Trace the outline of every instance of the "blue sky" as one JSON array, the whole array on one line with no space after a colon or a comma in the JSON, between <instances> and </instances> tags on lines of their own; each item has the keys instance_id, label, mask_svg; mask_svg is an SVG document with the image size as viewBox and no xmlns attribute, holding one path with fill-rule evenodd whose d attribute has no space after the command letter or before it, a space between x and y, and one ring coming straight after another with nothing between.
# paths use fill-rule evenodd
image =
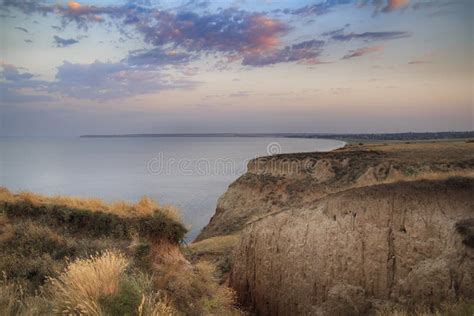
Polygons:
<instances>
[{"instance_id":1,"label":"blue sky","mask_svg":"<svg viewBox=\"0 0 474 316\"><path fill-rule=\"evenodd\" d=\"M473 2L468 0L407 0L223 1L190 0L184 1L137 0L133 1L56 1L2 0L0 7L2 30L0 84L1 118L0 135L77 135L87 133L292 132L378 132L464 130L473 130Z\"/></svg>"}]
</instances>

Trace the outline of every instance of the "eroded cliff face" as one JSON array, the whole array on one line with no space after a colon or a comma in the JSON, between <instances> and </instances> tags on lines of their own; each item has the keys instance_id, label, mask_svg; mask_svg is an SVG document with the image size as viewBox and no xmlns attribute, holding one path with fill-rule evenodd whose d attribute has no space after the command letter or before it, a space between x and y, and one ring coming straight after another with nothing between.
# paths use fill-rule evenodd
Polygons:
<instances>
[{"instance_id":1,"label":"eroded cliff face","mask_svg":"<svg viewBox=\"0 0 474 316\"><path fill-rule=\"evenodd\" d=\"M469 143L439 144L417 144L354 146L326 153L307 153L280 155L259 158L248 162L248 172L232 183L227 191L219 200L215 215L197 238L198 241L211 237L238 233L247 222L273 212L313 205L316 201L327 195L354 188L399 181L412 181L422 178L437 178L451 174L464 175L474 175L474 144Z\"/></svg>"},{"instance_id":2,"label":"eroded cliff face","mask_svg":"<svg viewBox=\"0 0 474 316\"><path fill-rule=\"evenodd\" d=\"M463 297L474 298L474 178L453 178L446 180L425 180L361 187L329 195L312 203L267 215L246 225L235 253L234 263L230 277L230 284L236 291L241 303L253 309L262 315L350 315L365 314L375 305L384 301L400 302L405 305L412 303L434 304L453 298ZM392 168L389 163L386 169L389 175ZM361 175L368 172L361 170Z\"/></svg>"}]
</instances>

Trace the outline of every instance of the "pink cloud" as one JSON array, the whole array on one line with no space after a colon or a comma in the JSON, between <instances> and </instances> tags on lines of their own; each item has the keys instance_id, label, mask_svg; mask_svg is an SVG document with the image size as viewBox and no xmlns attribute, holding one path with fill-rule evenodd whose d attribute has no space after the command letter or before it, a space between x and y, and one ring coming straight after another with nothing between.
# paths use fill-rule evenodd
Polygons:
<instances>
[{"instance_id":1,"label":"pink cloud","mask_svg":"<svg viewBox=\"0 0 474 316\"><path fill-rule=\"evenodd\" d=\"M390 12L401 9L407 7L410 1L411 0L388 0L387 4L383 9L382 11L386 12Z\"/></svg>"}]
</instances>

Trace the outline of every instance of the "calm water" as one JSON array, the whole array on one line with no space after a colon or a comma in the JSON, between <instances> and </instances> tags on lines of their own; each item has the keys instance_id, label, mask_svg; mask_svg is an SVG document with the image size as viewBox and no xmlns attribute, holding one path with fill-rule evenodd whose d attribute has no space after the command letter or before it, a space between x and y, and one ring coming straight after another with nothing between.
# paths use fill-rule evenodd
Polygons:
<instances>
[{"instance_id":1,"label":"calm water","mask_svg":"<svg viewBox=\"0 0 474 316\"><path fill-rule=\"evenodd\" d=\"M218 197L225 192L229 184L244 172L247 160L270 153L283 152L328 151L343 145L342 142L330 140L267 138L216 138L37 138L33 139L17 138L0 138L0 185L8 188L13 191L26 190L49 195L60 194L89 197L98 197L108 201L119 199L135 202L143 195L148 195L163 204L175 204L181 209L185 223L191 228L188 239L193 239L206 224L214 213Z\"/></svg>"}]
</instances>

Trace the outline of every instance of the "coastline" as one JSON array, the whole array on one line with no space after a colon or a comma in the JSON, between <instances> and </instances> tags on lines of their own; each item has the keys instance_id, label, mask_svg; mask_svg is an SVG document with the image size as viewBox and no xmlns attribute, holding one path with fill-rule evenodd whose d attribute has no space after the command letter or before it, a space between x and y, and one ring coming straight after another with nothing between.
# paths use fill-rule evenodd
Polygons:
<instances>
[{"instance_id":1,"label":"coastline","mask_svg":"<svg viewBox=\"0 0 474 316\"><path fill-rule=\"evenodd\" d=\"M226 137L230 138L234 137L251 138L308 138L338 140L343 140L351 142L359 142L363 141L367 142L388 141L392 141L399 142L403 141L442 140L469 139L474 138L474 131L445 131L443 132L417 132L395 133L161 133L139 134L87 134L78 136L81 138L131 138L160 137L164 138L169 137L173 138L186 137Z\"/></svg>"}]
</instances>

